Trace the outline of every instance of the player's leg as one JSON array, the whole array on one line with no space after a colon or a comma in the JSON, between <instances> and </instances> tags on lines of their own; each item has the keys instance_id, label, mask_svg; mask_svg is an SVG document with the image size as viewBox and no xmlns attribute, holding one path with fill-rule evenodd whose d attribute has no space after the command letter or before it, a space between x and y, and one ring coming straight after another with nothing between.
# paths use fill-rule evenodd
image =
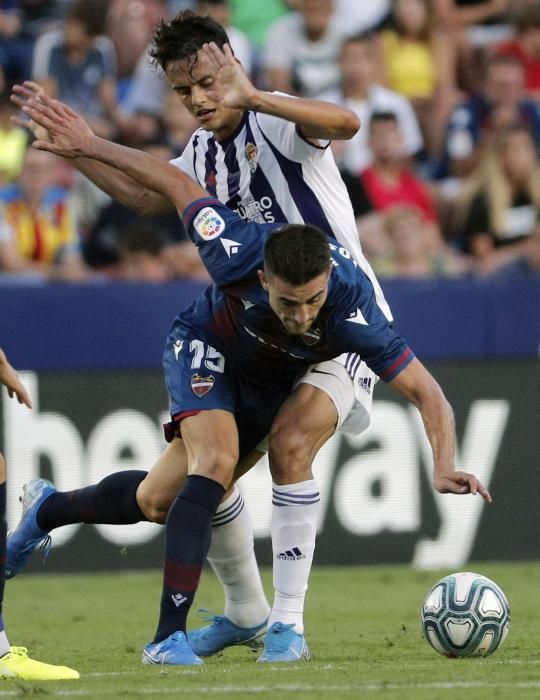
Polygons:
<instances>
[{"instance_id":1,"label":"player's leg","mask_svg":"<svg viewBox=\"0 0 540 700\"><path fill-rule=\"evenodd\" d=\"M37 548L50 546L49 532L55 528L74 523L132 524L146 519L136 500L137 488L148 472L137 470L126 470L109 475L96 484L71 491L59 492L50 481L43 479L34 479L24 486L22 501L23 513L17 527L9 534L7 542L6 573L7 579L15 576L24 566L31 553Z\"/></svg>"},{"instance_id":2,"label":"player's leg","mask_svg":"<svg viewBox=\"0 0 540 700\"><path fill-rule=\"evenodd\" d=\"M50 665L29 658L24 647L11 647L5 631L3 619L3 602L5 582L4 565L0 564L0 679L14 678L24 680L71 680L79 678L79 673L67 667ZM5 560L6 538L6 468L3 456L0 452L0 562Z\"/></svg>"},{"instance_id":3,"label":"player's leg","mask_svg":"<svg viewBox=\"0 0 540 700\"><path fill-rule=\"evenodd\" d=\"M188 632L188 639L194 651L201 656L208 656L221 651L226 647L240 644L252 647L260 645L267 628L266 624L270 610L263 587L255 555L253 529L242 495L237 487L233 485L219 505L212 521L212 540L207 558L223 587L225 598L224 615L217 615L201 610L201 617L208 619L208 624ZM257 463L264 453L255 450L237 464L234 477L235 481Z\"/></svg>"},{"instance_id":4,"label":"player's leg","mask_svg":"<svg viewBox=\"0 0 540 700\"><path fill-rule=\"evenodd\" d=\"M192 652L185 638L187 617L197 589L203 564L210 546L212 519L221 500L232 479L239 455L238 435L233 412L216 408L204 410L192 416L189 401L186 410L187 414L182 421L182 435L188 456L189 473L185 483L169 510L166 521L164 573L159 622L153 642L144 647L143 663L186 665L201 663L201 659Z\"/></svg>"},{"instance_id":5,"label":"player's leg","mask_svg":"<svg viewBox=\"0 0 540 700\"><path fill-rule=\"evenodd\" d=\"M304 376L297 388L284 404L274 422L270 436L270 461L273 479L272 545L273 549L275 599L269 622L269 631L260 661L292 661L298 658L309 658L309 651L304 639L303 608L314 551L319 510L319 491L311 469L313 460L320 448L345 420L351 420L351 430L357 433L368 427L370 404L358 405L354 388L358 378L358 370L355 363L351 372L347 365L347 357L334 360L317 365ZM350 417L356 410L356 419Z\"/></svg>"}]
</instances>

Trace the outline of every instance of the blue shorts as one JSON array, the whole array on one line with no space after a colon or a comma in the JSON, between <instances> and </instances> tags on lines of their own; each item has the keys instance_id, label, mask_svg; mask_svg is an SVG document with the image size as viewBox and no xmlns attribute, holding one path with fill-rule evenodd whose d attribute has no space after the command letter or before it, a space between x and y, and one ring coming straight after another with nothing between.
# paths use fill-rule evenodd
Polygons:
<instances>
[{"instance_id":1,"label":"blue shorts","mask_svg":"<svg viewBox=\"0 0 540 700\"><path fill-rule=\"evenodd\" d=\"M259 385L247 377L230 359L213 347L200 331L195 335L175 325L167 340L163 357L164 377L169 396L172 422L164 426L166 440L171 441L174 436L180 436L180 423L182 418L206 410L219 409L231 412L235 417L239 436L240 458L247 456L268 434L273 421L283 402L292 391L293 383Z\"/></svg>"}]
</instances>

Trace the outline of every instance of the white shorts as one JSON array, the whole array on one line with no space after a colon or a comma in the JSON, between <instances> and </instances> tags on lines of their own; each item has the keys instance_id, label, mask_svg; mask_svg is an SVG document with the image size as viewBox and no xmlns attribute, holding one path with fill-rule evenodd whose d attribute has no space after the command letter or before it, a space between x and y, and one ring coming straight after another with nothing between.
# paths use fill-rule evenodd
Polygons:
<instances>
[{"instance_id":1,"label":"white shorts","mask_svg":"<svg viewBox=\"0 0 540 700\"><path fill-rule=\"evenodd\" d=\"M305 374L298 380L297 384L306 383L314 386L325 392L333 402L337 410L338 418L336 429L340 429L344 432L355 435L365 431L370 423L374 387L379 378L356 354L346 353L339 357L311 366Z\"/></svg>"}]
</instances>

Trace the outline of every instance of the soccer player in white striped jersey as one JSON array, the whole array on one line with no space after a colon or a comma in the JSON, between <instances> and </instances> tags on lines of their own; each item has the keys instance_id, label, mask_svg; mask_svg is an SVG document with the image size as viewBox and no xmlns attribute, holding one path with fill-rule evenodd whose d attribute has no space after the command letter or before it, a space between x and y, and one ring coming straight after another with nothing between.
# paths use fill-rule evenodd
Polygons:
<instances>
[{"instance_id":1,"label":"soccer player in white striped jersey","mask_svg":"<svg viewBox=\"0 0 540 700\"><path fill-rule=\"evenodd\" d=\"M348 249L372 281L379 306L390 321L391 313L369 265L362 254L352 208L329 147L330 139L350 139L360 126L355 115L348 109L326 103L256 90L232 55L224 29L213 20L185 11L169 22L160 24L155 34L153 57L164 71L173 90L202 126L193 135L182 157L172 162L244 218L263 222L284 221L316 225ZM276 417L269 439L269 455L273 481L272 540L273 544L275 600L268 623L294 624L299 634L303 633L303 607L314 550L319 507L312 497L318 490L310 467L320 447L340 428L357 433L369 426L373 387L377 379L357 355L349 355L311 367ZM226 495L215 516L211 550L208 557L226 591L225 615L216 617L204 628L189 634L194 652L205 656L259 635L264 629L269 610L257 570L252 536L239 492L235 488ZM147 518L163 523L169 506L181 487L187 471L187 460L175 442L136 489L137 504ZM142 214L164 213L173 207L163 195L144 187L118 169L98 160L75 158L74 165L114 198ZM21 105L39 88L30 84L16 90L15 100Z\"/></svg>"}]
</instances>

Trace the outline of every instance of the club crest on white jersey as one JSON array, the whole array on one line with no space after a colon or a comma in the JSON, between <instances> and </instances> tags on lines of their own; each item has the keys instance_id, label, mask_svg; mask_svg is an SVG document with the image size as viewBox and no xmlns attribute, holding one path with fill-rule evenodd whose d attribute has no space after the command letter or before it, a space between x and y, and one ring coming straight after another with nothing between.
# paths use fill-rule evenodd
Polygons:
<instances>
[{"instance_id":1,"label":"club crest on white jersey","mask_svg":"<svg viewBox=\"0 0 540 700\"><path fill-rule=\"evenodd\" d=\"M221 235L225 228L225 223L221 216L217 213L215 209L211 207L204 207L197 215L193 223L195 229L200 236L205 240L211 240Z\"/></svg>"}]
</instances>

